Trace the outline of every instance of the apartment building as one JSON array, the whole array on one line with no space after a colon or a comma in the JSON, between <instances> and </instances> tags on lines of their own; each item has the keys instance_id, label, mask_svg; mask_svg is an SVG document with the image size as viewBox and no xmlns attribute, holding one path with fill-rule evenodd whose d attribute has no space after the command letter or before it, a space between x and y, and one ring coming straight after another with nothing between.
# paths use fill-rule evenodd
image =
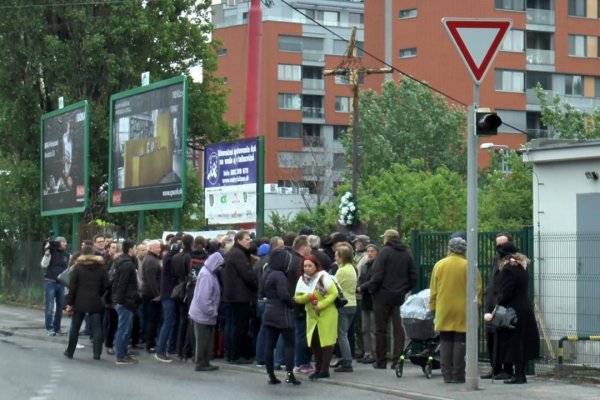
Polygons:
<instances>
[{"instance_id":1,"label":"apartment building","mask_svg":"<svg viewBox=\"0 0 600 400\"><path fill-rule=\"evenodd\" d=\"M441 23L442 17L485 18L510 18L513 22L512 30L507 34L496 59L481 86L480 105L496 110L507 123L523 131L527 135L503 126L500 135L491 139L494 143L514 148L527 140L542 137L552 137L553 133L540 121L540 103L533 90L539 81L550 99L557 94L577 108L590 111L600 105L600 63L598 47L600 33L599 0L468 0L454 1L382 0L365 3L365 48L410 75L429 84L465 104L473 103L472 81ZM375 85L378 77L370 77L369 85Z\"/></svg>"},{"instance_id":2,"label":"apartment building","mask_svg":"<svg viewBox=\"0 0 600 400\"><path fill-rule=\"evenodd\" d=\"M441 23L442 17L485 18L511 18L513 23L490 70L481 85L480 105L496 111L513 129L503 125L498 136L481 139L489 145L479 153L480 165L485 165L489 157L490 141L499 147L517 148L531 138L552 137L553 133L540 121L540 103L533 90L539 81L550 99L557 94L578 108L591 111L600 105L600 72L599 45L600 37L599 0L429 0L371 0L367 1L291 0L291 4L313 17L344 38L349 38L352 25L358 27L358 38L365 50L415 78L424 81L449 96L449 101L467 105L473 102L472 82L468 72ZM350 122L351 94L344 77L323 77L322 71L339 65L347 44L331 33L316 25L282 2L275 1L272 8L263 7L263 52L260 115L260 131L267 137L266 182L283 186L305 186L315 193L315 187L327 180L327 187L332 188L347 168L339 139ZM234 123L244 123L248 1L224 0L223 4L213 6L215 34L224 44L219 53L219 75L224 77L230 90L228 120ZM363 87L378 89L383 81L384 75L365 76ZM384 67L377 59L364 55L363 64L369 67Z\"/></svg>"},{"instance_id":3,"label":"apartment building","mask_svg":"<svg viewBox=\"0 0 600 400\"><path fill-rule=\"evenodd\" d=\"M271 7L262 7L263 19L262 67L259 131L266 139L265 181L267 191L289 192L302 190L319 195L331 194L348 168L340 141L351 120L351 89L345 76L323 77L323 70L336 68L342 60L348 44L338 36L349 39L353 25L357 27L357 39L362 47L364 14L362 1L340 0L293 0L288 2L327 27L330 32L315 24L300 13L281 2L275 1ZM250 1L224 0L222 4L213 6L214 36L222 42L222 48L218 53L218 75L224 78L229 91L229 110L225 117L231 123L244 123L246 86L247 22Z\"/></svg>"}]
</instances>

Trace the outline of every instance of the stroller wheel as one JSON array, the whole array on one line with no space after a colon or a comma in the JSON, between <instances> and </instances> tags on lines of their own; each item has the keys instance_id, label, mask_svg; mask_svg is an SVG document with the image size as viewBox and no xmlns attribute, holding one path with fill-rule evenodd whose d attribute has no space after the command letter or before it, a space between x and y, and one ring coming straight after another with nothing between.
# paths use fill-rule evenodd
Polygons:
<instances>
[{"instance_id":1,"label":"stroller wheel","mask_svg":"<svg viewBox=\"0 0 600 400\"><path fill-rule=\"evenodd\" d=\"M426 365L424 366L423 367L423 371L427 379L430 379L432 375L432 365L431 361L427 361Z\"/></svg>"},{"instance_id":2,"label":"stroller wheel","mask_svg":"<svg viewBox=\"0 0 600 400\"><path fill-rule=\"evenodd\" d=\"M401 378L403 374L403 359L401 358L397 364L396 367L396 376L399 378Z\"/></svg>"}]
</instances>

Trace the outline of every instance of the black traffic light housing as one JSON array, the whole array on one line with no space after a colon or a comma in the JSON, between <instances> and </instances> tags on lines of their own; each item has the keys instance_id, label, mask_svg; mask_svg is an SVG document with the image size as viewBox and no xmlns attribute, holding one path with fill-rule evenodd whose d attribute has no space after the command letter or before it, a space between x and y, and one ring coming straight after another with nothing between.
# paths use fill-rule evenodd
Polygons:
<instances>
[{"instance_id":1,"label":"black traffic light housing","mask_svg":"<svg viewBox=\"0 0 600 400\"><path fill-rule=\"evenodd\" d=\"M497 135L497 131L498 127L502 124L502 120L495 112L485 111L476 111L476 135L486 136Z\"/></svg>"}]
</instances>

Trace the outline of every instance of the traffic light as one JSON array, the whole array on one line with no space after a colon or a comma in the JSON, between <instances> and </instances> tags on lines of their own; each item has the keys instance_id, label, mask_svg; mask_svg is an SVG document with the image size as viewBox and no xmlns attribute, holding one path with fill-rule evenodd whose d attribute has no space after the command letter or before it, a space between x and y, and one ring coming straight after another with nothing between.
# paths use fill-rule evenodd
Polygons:
<instances>
[{"instance_id":1,"label":"traffic light","mask_svg":"<svg viewBox=\"0 0 600 400\"><path fill-rule=\"evenodd\" d=\"M483 111L476 111L476 134L483 136L497 135L497 131L498 127L502 124L502 120L495 112Z\"/></svg>"}]
</instances>

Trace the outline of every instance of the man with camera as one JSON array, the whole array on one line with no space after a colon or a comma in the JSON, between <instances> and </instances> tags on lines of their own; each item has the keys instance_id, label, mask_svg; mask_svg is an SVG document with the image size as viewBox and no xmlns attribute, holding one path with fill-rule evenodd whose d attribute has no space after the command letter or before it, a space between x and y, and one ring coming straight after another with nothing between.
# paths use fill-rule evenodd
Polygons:
<instances>
[{"instance_id":1,"label":"man with camera","mask_svg":"<svg viewBox=\"0 0 600 400\"><path fill-rule=\"evenodd\" d=\"M63 284L59 282L58 277L68 266L70 255L66 250L67 246L67 240L63 237L59 236L53 241L49 239L44 246L44 255L41 261L41 266L45 271L44 275L45 285L45 325L48 336L62 335L61 326L61 321L63 312L64 294L65 288Z\"/></svg>"}]
</instances>

